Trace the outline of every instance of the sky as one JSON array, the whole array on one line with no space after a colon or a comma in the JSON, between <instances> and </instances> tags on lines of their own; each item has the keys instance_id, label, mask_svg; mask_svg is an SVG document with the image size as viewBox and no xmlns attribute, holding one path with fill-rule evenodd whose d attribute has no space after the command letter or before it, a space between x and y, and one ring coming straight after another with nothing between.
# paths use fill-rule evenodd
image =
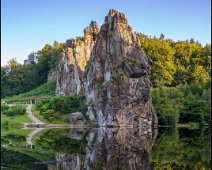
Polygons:
<instances>
[{"instance_id":1,"label":"sky","mask_svg":"<svg viewBox=\"0 0 212 170\"><path fill-rule=\"evenodd\" d=\"M131 25L134 31L153 36L159 37L161 33L165 34L165 38L170 38L174 40L181 40L192 39L197 40L204 45L207 43L211 43L211 0L1 0L1 66L6 65L11 58L16 58L19 63L22 63L32 51L38 51L46 44L52 44L55 40L59 42L64 42L68 39L83 35L84 28L89 25L91 20L95 20L100 25L102 25L105 17L108 13L110 9L114 9L124 13L127 16L129 25Z\"/></svg>"}]
</instances>

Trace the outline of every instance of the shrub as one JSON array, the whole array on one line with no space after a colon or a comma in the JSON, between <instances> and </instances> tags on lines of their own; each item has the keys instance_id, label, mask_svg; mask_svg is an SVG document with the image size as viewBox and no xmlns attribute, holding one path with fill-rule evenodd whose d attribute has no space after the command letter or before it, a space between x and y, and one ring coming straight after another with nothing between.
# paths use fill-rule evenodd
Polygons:
<instances>
[{"instance_id":1,"label":"shrub","mask_svg":"<svg viewBox=\"0 0 212 170\"><path fill-rule=\"evenodd\" d=\"M2 112L4 115L10 116L14 116L14 114L15 113L11 112L11 110L6 110Z\"/></svg>"},{"instance_id":2,"label":"shrub","mask_svg":"<svg viewBox=\"0 0 212 170\"><path fill-rule=\"evenodd\" d=\"M81 112L84 114L86 113L87 109L87 107L85 103L85 96L65 96L63 97L56 97L43 101L37 101L36 106L36 107L40 112L42 116L46 119L50 121L59 120L65 120L65 122L68 118L67 114L75 112Z\"/></svg>"},{"instance_id":3,"label":"shrub","mask_svg":"<svg viewBox=\"0 0 212 170\"><path fill-rule=\"evenodd\" d=\"M5 123L1 123L1 127L5 129L8 129L9 123L8 121L3 122Z\"/></svg>"},{"instance_id":4,"label":"shrub","mask_svg":"<svg viewBox=\"0 0 212 170\"><path fill-rule=\"evenodd\" d=\"M12 116L25 114L26 110L25 106L17 105L16 106L12 106L8 108L10 109L2 111L2 113L8 116Z\"/></svg>"},{"instance_id":5,"label":"shrub","mask_svg":"<svg viewBox=\"0 0 212 170\"><path fill-rule=\"evenodd\" d=\"M38 110L40 110L40 109L43 105L42 101L40 100L38 100L35 105Z\"/></svg>"},{"instance_id":6,"label":"shrub","mask_svg":"<svg viewBox=\"0 0 212 170\"><path fill-rule=\"evenodd\" d=\"M25 114L26 113L26 109L25 106L18 105L16 106L11 107L11 111L14 112L15 115L19 114L20 115Z\"/></svg>"},{"instance_id":7,"label":"shrub","mask_svg":"<svg viewBox=\"0 0 212 170\"><path fill-rule=\"evenodd\" d=\"M9 110L10 107L6 105L2 105L1 107L1 111L4 112L5 110Z\"/></svg>"},{"instance_id":8,"label":"shrub","mask_svg":"<svg viewBox=\"0 0 212 170\"><path fill-rule=\"evenodd\" d=\"M50 117L54 117L53 116L53 115L55 111L50 109L47 110L41 114L43 115L45 119L50 120ZM52 119L52 118L51 118L51 119Z\"/></svg>"},{"instance_id":9,"label":"shrub","mask_svg":"<svg viewBox=\"0 0 212 170\"><path fill-rule=\"evenodd\" d=\"M101 83L96 83L96 89L99 90L103 89L103 84Z\"/></svg>"}]
</instances>

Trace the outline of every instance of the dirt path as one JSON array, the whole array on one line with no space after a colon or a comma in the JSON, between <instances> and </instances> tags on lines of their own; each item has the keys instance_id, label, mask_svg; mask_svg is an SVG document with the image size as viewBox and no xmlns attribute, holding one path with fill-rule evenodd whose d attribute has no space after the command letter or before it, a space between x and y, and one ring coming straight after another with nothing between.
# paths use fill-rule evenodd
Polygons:
<instances>
[{"instance_id":1,"label":"dirt path","mask_svg":"<svg viewBox=\"0 0 212 170\"><path fill-rule=\"evenodd\" d=\"M33 144L33 137L37 134L43 130L43 128L36 128L38 129L33 129L28 135L26 139L27 143L31 145Z\"/></svg>"},{"instance_id":2,"label":"dirt path","mask_svg":"<svg viewBox=\"0 0 212 170\"><path fill-rule=\"evenodd\" d=\"M44 124L44 123L33 115L32 110L32 104L29 104L26 109L26 111L28 115L28 116L34 123L43 124ZM33 144L32 140L35 135L39 133L39 132L43 130L43 128L39 128L37 129L33 129L28 135L26 139L27 143L31 145Z\"/></svg>"},{"instance_id":3,"label":"dirt path","mask_svg":"<svg viewBox=\"0 0 212 170\"><path fill-rule=\"evenodd\" d=\"M28 116L34 123L43 124L44 124L42 121L35 117L32 113L32 104L31 104L27 106L26 111L28 115Z\"/></svg>"}]
</instances>

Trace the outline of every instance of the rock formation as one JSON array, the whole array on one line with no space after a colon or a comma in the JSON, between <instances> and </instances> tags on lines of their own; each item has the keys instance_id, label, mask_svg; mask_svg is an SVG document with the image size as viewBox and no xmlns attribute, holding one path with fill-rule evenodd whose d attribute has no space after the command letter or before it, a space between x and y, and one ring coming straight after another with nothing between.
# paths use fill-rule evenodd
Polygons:
<instances>
[{"instance_id":1,"label":"rock formation","mask_svg":"<svg viewBox=\"0 0 212 170\"><path fill-rule=\"evenodd\" d=\"M153 107L152 106L150 94L150 89L151 83L148 76L150 72L151 60L146 56L141 48L139 40L136 35L132 32L132 28L129 26L125 15L114 10L110 10L108 16L106 16L105 21L101 28L92 53L92 61L85 72L84 80L85 94L87 98L88 110L87 114L92 121L104 126L134 126L147 127L157 122Z\"/></svg>"},{"instance_id":2,"label":"rock formation","mask_svg":"<svg viewBox=\"0 0 212 170\"><path fill-rule=\"evenodd\" d=\"M56 78L56 95L59 96L75 95L82 94L84 90L82 82L83 71L85 70L85 67L90 57L91 52L93 48L97 35L99 31L99 28L96 22L92 21L90 25L84 29L84 37L79 37L75 39L70 39L66 41L66 46L63 51L60 55L60 59L56 69L57 70L51 71L48 77L48 80L53 80L54 82Z\"/></svg>"},{"instance_id":3,"label":"rock formation","mask_svg":"<svg viewBox=\"0 0 212 170\"><path fill-rule=\"evenodd\" d=\"M52 72L51 75L52 79L56 79L56 95L60 96L67 95L84 94L86 97L88 108L87 115L92 122L97 123L101 126L124 126L141 127L145 128L157 123L157 118L151 103L150 89L151 83L149 79L150 70L152 62L144 53L140 45L139 39L128 24L127 19L124 14L111 9L105 18L106 19L100 30L95 22L91 22L91 25L84 30L84 37L80 39L73 39L67 40L65 49L60 55L60 60L56 71Z\"/></svg>"}]
</instances>

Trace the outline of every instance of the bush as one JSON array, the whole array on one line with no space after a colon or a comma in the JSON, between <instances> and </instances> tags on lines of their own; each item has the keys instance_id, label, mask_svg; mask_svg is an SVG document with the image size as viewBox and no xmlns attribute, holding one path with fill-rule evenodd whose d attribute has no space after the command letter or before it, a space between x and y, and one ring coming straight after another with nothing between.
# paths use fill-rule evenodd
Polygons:
<instances>
[{"instance_id":1,"label":"bush","mask_svg":"<svg viewBox=\"0 0 212 170\"><path fill-rule=\"evenodd\" d=\"M1 112L5 115L10 116L14 116L15 115L14 112L13 112L10 110L6 110L3 112Z\"/></svg>"},{"instance_id":2,"label":"bush","mask_svg":"<svg viewBox=\"0 0 212 170\"><path fill-rule=\"evenodd\" d=\"M51 117L51 121L52 120L51 116L52 118L55 111L50 109L49 109L44 112L42 114L45 119L50 120Z\"/></svg>"},{"instance_id":3,"label":"bush","mask_svg":"<svg viewBox=\"0 0 212 170\"><path fill-rule=\"evenodd\" d=\"M35 105L38 110L40 111L40 109L43 105L42 101L40 100L38 100Z\"/></svg>"},{"instance_id":4,"label":"bush","mask_svg":"<svg viewBox=\"0 0 212 170\"><path fill-rule=\"evenodd\" d=\"M1 123L1 128L8 129L9 123L8 121L3 122L5 123Z\"/></svg>"},{"instance_id":5,"label":"bush","mask_svg":"<svg viewBox=\"0 0 212 170\"><path fill-rule=\"evenodd\" d=\"M54 120L61 120L63 121L67 119L68 119L66 115L74 112L81 112L85 114L87 110L87 107L85 103L85 96L66 96L62 97L56 97L43 101L39 100L36 104L36 107L40 112L43 117L51 122ZM63 118L64 120L62 120Z\"/></svg>"},{"instance_id":6,"label":"bush","mask_svg":"<svg viewBox=\"0 0 212 170\"><path fill-rule=\"evenodd\" d=\"M14 112L15 115L19 114L20 115L25 114L26 113L26 109L25 106L18 105L16 106L11 107L11 111Z\"/></svg>"},{"instance_id":7,"label":"bush","mask_svg":"<svg viewBox=\"0 0 212 170\"><path fill-rule=\"evenodd\" d=\"M16 106L12 106L8 108L10 109L2 111L2 113L8 116L22 115L26 113L26 109L25 106L17 105Z\"/></svg>"},{"instance_id":8,"label":"bush","mask_svg":"<svg viewBox=\"0 0 212 170\"><path fill-rule=\"evenodd\" d=\"M10 107L6 105L2 105L1 108L2 113L4 111L9 110Z\"/></svg>"}]
</instances>

